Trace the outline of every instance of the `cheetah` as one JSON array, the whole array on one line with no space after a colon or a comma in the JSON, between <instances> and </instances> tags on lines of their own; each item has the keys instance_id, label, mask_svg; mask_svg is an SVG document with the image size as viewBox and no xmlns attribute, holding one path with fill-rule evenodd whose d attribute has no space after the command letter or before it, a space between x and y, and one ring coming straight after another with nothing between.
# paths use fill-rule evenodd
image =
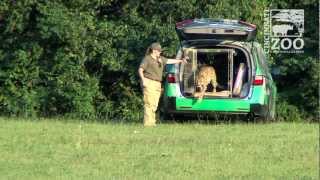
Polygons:
<instances>
[{"instance_id":1,"label":"cheetah","mask_svg":"<svg viewBox=\"0 0 320 180\"><path fill-rule=\"evenodd\" d=\"M211 83L213 87L213 92L216 92L216 88L218 84L217 81L215 69L211 66L205 65L203 66L201 66L197 74L196 79L196 87L200 89L200 92L196 92L194 95L194 97L201 99L202 99L207 89L207 86Z\"/></svg>"}]
</instances>

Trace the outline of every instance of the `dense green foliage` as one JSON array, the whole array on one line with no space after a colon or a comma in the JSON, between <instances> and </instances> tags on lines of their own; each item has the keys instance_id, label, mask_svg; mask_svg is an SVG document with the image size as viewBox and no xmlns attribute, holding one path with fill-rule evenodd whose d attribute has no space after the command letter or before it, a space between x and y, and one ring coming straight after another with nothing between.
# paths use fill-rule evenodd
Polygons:
<instances>
[{"instance_id":1,"label":"dense green foliage","mask_svg":"<svg viewBox=\"0 0 320 180\"><path fill-rule=\"evenodd\" d=\"M272 2L265 0L250 1L246 0L221 0L217 1L205 0L168 0L159 2L153 0L145 1L107 0L55 0L51 1L37 0L1 0L0 7L0 110L1 115L26 116L69 116L110 118L128 120L139 119L142 107L141 94L138 83L137 68L147 46L154 41L160 41L165 48L165 55L173 57L179 44L174 27L175 23L183 19L204 17L217 18L242 19L258 25L259 31L257 39L262 43L263 39L263 10L267 8L305 8L305 37L311 40L306 41L307 53L300 55L272 56L272 64L280 66L281 74L277 79L280 94L279 103L282 108L278 109L282 119L293 110L297 110L299 118L307 117L315 118L318 111L318 95L319 65L317 61L318 55L318 6L316 0L300 1L293 0Z\"/></svg>"}]
</instances>

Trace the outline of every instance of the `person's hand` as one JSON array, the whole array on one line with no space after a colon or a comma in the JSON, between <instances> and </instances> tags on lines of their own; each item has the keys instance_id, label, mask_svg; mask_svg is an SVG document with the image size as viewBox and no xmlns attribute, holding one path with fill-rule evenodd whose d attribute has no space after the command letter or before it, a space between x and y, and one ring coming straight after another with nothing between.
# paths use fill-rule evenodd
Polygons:
<instances>
[{"instance_id":1,"label":"person's hand","mask_svg":"<svg viewBox=\"0 0 320 180\"><path fill-rule=\"evenodd\" d=\"M182 58L182 62L186 64L187 63L189 62L186 60L189 60L189 58L190 57L186 56Z\"/></svg>"},{"instance_id":2,"label":"person's hand","mask_svg":"<svg viewBox=\"0 0 320 180\"><path fill-rule=\"evenodd\" d=\"M142 89L146 87L145 82L143 77L140 82L140 85Z\"/></svg>"}]
</instances>

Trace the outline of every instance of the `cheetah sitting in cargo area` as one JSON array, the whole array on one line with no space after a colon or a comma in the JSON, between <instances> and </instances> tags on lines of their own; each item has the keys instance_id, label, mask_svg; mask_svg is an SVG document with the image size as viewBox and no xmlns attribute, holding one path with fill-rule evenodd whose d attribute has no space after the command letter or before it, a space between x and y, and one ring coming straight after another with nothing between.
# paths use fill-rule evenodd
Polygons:
<instances>
[{"instance_id":1,"label":"cheetah sitting in cargo area","mask_svg":"<svg viewBox=\"0 0 320 180\"><path fill-rule=\"evenodd\" d=\"M216 74L215 70L212 66L204 65L203 67L202 65L198 71L196 78L196 89L199 89L200 91L195 93L194 96L195 97L201 99L202 99L205 94L205 93L207 90L207 86L211 83L213 87L213 92L216 92L217 82Z\"/></svg>"}]
</instances>

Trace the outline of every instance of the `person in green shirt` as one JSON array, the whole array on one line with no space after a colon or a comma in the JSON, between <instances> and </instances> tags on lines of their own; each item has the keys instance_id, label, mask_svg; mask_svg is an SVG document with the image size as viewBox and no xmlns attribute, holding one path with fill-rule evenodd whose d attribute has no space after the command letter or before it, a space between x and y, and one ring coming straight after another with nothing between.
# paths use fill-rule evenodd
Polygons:
<instances>
[{"instance_id":1,"label":"person in green shirt","mask_svg":"<svg viewBox=\"0 0 320 180\"><path fill-rule=\"evenodd\" d=\"M187 63L186 58L181 59L169 59L161 56L162 49L160 43L156 42L150 45L147 49L145 56L141 62L139 67L138 72L141 82L141 86L143 90L144 112L144 121L143 119L144 126L155 126L156 124L155 113L157 109L159 100L161 93L161 85L164 68L166 64Z\"/></svg>"}]
</instances>

